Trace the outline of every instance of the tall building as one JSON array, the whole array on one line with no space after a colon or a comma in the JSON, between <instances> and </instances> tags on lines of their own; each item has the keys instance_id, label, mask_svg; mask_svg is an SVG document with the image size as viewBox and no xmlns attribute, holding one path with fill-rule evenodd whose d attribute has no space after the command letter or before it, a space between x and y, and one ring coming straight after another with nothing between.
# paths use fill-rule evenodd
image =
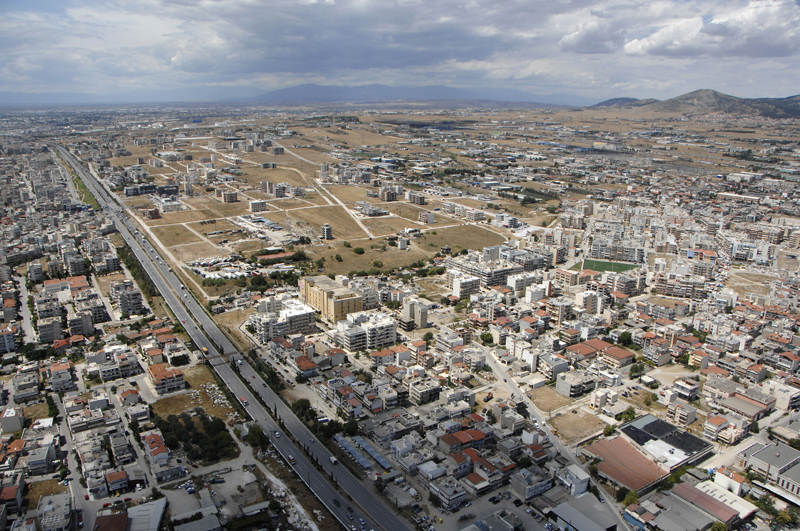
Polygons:
<instances>
[{"instance_id":1,"label":"tall building","mask_svg":"<svg viewBox=\"0 0 800 531\"><path fill-rule=\"evenodd\" d=\"M331 225L327 223L326 223L322 225L321 230L321 238L324 240L332 240L333 238Z\"/></svg>"},{"instance_id":2,"label":"tall building","mask_svg":"<svg viewBox=\"0 0 800 531\"><path fill-rule=\"evenodd\" d=\"M320 312L321 316L329 322L334 323L346 318L349 313L363 311L363 297L350 289L324 275L319 276L303 277L299 280L298 286L301 298L304 302Z\"/></svg>"}]
</instances>

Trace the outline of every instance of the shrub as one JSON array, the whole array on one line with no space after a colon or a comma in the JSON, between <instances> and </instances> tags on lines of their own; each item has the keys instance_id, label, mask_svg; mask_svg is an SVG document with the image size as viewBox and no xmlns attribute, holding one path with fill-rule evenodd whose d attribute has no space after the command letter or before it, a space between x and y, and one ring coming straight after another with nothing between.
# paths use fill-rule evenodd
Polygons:
<instances>
[{"instance_id":1,"label":"shrub","mask_svg":"<svg viewBox=\"0 0 800 531\"><path fill-rule=\"evenodd\" d=\"M360 255L364 254L365 252L365 250L364 249L360 247L355 247L357 248L353 248L354 253Z\"/></svg>"}]
</instances>

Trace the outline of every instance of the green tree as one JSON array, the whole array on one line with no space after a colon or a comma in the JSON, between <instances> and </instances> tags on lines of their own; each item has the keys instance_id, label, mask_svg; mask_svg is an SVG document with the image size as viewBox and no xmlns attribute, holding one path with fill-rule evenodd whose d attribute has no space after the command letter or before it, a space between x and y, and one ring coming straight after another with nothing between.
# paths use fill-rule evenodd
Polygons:
<instances>
[{"instance_id":1,"label":"green tree","mask_svg":"<svg viewBox=\"0 0 800 531\"><path fill-rule=\"evenodd\" d=\"M352 249L355 254L362 255L366 252L365 251L362 247L357 247Z\"/></svg>"},{"instance_id":2,"label":"green tree","mask_svg":"<svg viewBox=\"0 0 800 531\"><path fill-rule=\"evenodd\" d=\"M630 346L632 343L632 337L630 332L625 332L620 335L618 343L624 346Z\"/></svg>"},{"instance_id":3,"label":"green tree","mask_svg":"<svg viewBox=\"0 0 800 531\"><path fill-rule=\"evenodd\" d=\"M615 496L617 502L622 503L625 499L628 494L629 490L625 487L621 487L616 491Z\"/></svg>"},{"instance_id":4,"label":"green tree","mask_svg":"<svg viewBox=\"0 0 800 531\"><path fill-rule=\"evenodd\" d=\"M481 342L485 345L491 344L493 341L493 337L491 333L489 332L485 332L480 335Z\"/></svg>"},{"instance_id":5,"label":"green tree","mask_svg":"<svg viewBox=\"0 0 800 531\"><path fill-rule=\"evenodd\" d=\"M428 331L430 332L427 332L423 335L422 340L427 342L432 340L434 336L432 332Z\"/></svg>"},{"instance_id":6,"label":"green tree","mask_svg":"<svg viewBox=\"0 0 800 531\"><path fill-rule=\"evenodd\" d=\"M712 524L712 525L710 529L712 531L727 531L727 527L724 523L717 521Z\"/></svg>"},{"instance_id":7,"label":"green tree","mask_svg":"<svg viewBox=\"0 0 800 531\"><path fill-rule=\"evenodd\" d=\"M639 499L637 492L634 490L629 490L625 497L623 501L623 505L627 506L638 503Z\"/></svg>"},{"instance_id":8,"label":"green tree","mask_svg":"<svg viewBox=\"0 0 800 531\"><path fill-rule=\"evenodd\" d=\"M604 436L608 437L609 436L616 432L617 425L606 425L604 428L603 432Z\"/></svg>"},{"instance_id":9,"label":"green tree","mask_svg":"<svg viewBox=\"0 0 800 531\"><path fill-rule=\"evenodd\" d=\"M343 260L342 256L340 254L336 254L335 257L336 261L338 262L342 262Z\"/></svg>"}]
</instances>

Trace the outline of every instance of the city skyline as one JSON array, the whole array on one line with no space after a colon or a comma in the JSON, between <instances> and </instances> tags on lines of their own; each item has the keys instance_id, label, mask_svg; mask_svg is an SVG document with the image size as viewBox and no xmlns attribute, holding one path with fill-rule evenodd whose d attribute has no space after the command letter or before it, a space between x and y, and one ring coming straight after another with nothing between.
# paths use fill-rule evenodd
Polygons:
<instances>
[{"instance_id":1,"label":"city skyline","mask_svg":"<svg viewBox=\"0 0 800 531\"><path fill-rule=\"evenodd\" d=\"M119 95L120 101L177 100L212 100L247 98L299 84L417 86L438 85L467 89L511 89L537 94L570 94L598 100L623 96L666 99L703 87L742 97L783 97L797 94L800 41L800 3L780 0L715 2L696 0L681 2L623 3L616 0L515 3L505 2L437 2L433 5L409 0L391 3L334 0L296 3L235 1L190 3L160 1L120 2L5 2L0 9L2 92L32 94L57 93L88 93L106 97Z\"/></svg>"}]
</instances>

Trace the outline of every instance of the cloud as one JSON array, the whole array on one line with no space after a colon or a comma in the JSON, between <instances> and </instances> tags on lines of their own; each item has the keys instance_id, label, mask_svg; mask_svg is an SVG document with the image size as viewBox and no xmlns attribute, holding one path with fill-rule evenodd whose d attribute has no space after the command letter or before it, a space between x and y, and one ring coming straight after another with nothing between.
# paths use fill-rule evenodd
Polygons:
<instances>
[{"instance_id":1,"label":"cloud","mask_svg":"<svg viewBox=\"0 0 800 531\"><path fill-rule=\"evenodd\" d=\"M772 90L793 93L800 84L797 62L800 45L800 8L795 1L770 0L651 0L436 0L291 0L67 0L43 4L13 0L0 4L0 91L64 91L110 93L131 89L191 89L198 86L251 87L265 91L301 83L340 84L381 83L403 85L495 86L544 93L571 91L596 98L624 95L663 97L705 86L741 95L759 95L755 76ZM762 69L753 77L752 57L769 58L775 69Z\"/></svg>"}]
</instances>

